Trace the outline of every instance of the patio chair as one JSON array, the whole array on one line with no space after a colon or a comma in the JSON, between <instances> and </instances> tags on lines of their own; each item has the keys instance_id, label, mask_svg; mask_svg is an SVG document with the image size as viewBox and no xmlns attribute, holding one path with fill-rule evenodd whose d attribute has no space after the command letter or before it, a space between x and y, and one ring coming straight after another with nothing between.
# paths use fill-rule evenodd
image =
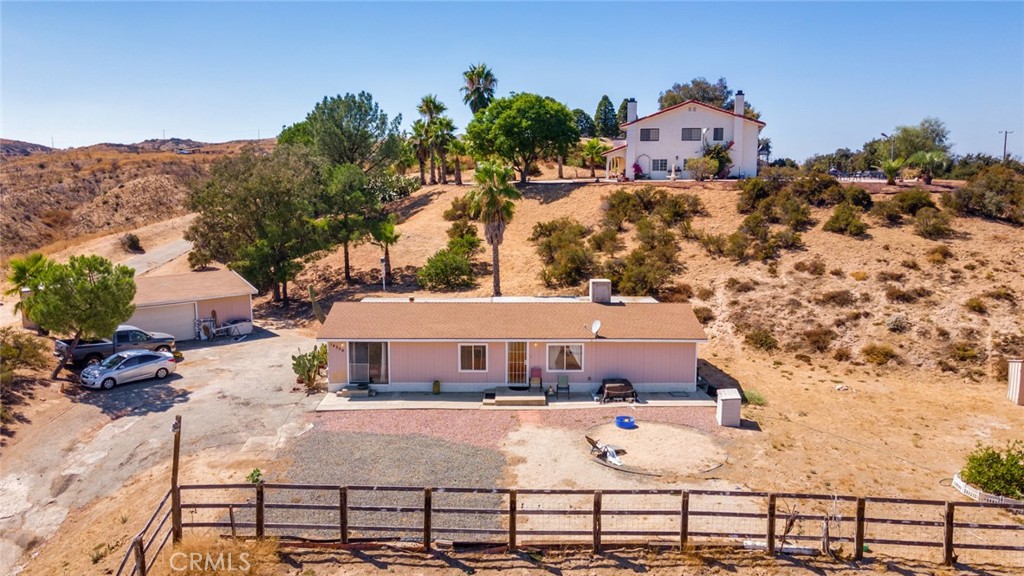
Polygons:
<instances>
[{"instance_id":1,"label":"patio chair","mask_svg":"<svg viewBox=\"0 0 1024 576\"><path fill-rule=\"evenodd\" d=\"M570 388L568 375L564 374L560 374L557 379L556 390L556 397L557 399L563 390L566 394L567 399L571 398Z\"/></svg>"},{"instance_id":2,"label":"patio chair","mask_svg":"<svg viewBox=\"0 0 1024 576\"><path fill-rule=\"evenodd\" d=\"M539 390L543 391L543 387L541 373L541 368L537 367L533 367L530 371L530 376L529 385L531 389L535 384Z\"/></svg>"}]
</instances>

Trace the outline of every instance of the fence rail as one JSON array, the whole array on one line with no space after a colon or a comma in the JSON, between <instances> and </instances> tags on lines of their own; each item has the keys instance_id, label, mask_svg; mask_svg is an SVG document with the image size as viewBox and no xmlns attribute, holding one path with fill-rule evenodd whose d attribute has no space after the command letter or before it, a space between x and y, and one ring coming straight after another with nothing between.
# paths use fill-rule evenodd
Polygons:
<instances>
[{"instance_id":1,"label":"fence rail","mask_svg":"<svg viewBox=\"0 0 1024 576\"><path fill-rule=\"evenodd\" d=\"M146 575L174 533L167 520L177 518L180 529L229 529L231 536L262 538L271 534L291 543L329 543L339 548L357 544L402 540L417 542L427 551L440 540L452 545L502 545L513 551L523 545L586 545L596 552L611 544L661 544L681 548L704 544L733 544L762 548L770 555L798 542L820 542L820 551L831 554L833 544L853 543L853 559L860 560L870 545L895 555L912 555L907 549L942 548L941 562L952 564L956 551L1024 552L1024 505L834 495L703 490L600 490L472 488L459 487L353 486L263 483L182 485L168 492L126 551L117 575Z\"/></svg>"}]
</instances>

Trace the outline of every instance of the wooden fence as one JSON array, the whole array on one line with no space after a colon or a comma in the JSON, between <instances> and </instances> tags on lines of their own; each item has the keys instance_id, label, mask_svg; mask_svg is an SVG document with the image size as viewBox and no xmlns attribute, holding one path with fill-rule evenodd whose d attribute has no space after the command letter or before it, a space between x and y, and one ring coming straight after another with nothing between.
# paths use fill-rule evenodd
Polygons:
<instances>
[{"instance_id":1,"label":"wooden fence","mask_svg":"<svg viewBox=\"0 0 1024 576\"><path fill-rule=\"evenodd\" d=\"M647 545L679 548L709 544L730 544L765 550L769 554L809 548L831 554L836 545L851 546L853 560L860 560L865 552L883 549L892 556L913 557L913 549L941 549L933 558L949 565L966 551L988 551L998 564L1024 565L1024 541L1024 507L986 503L812 494L690 490L563 490L312 485L261 483L183 485L165 495L143 530L132 541L116 574L147 574L172 536L178 540L185 529L217 529L236 537L275 537L291 546L316 545L343 549L396 540L418 543L426 551L435 546L502 546L511 551L523 546L585 546L598 553L606 546Z\"/></svg>"}]
</instances>

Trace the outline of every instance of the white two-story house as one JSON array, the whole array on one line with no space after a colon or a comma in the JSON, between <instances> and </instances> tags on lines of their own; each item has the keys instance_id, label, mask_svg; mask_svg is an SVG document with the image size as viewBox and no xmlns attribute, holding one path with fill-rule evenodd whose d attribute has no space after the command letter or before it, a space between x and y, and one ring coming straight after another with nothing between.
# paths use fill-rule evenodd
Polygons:
<instances>
[{"instance_id":1,"label":"white two-story house","mask_svg":"<svg viewBox=\"0 0 1024 576\"><path fill-rule=\"evenodd\" d=\"M734 111L725 110L693 100L686 101L638 119L635 99L630 99L627 104L627 122L621 126L625 130L626 138L615 142L613 149L605 153L607 178L625 178L631 180L636 178L635 166L648 178L656 180L669 179L673 174L678 178L691 178L685 166L689 159L701 157L705 146L719 144L728 145L732 164L729 177L754 177L757 173L758 149L758 134L765 123L743 116L745 94L739 90L735 95Z\"/></svg>"}]
</instances>

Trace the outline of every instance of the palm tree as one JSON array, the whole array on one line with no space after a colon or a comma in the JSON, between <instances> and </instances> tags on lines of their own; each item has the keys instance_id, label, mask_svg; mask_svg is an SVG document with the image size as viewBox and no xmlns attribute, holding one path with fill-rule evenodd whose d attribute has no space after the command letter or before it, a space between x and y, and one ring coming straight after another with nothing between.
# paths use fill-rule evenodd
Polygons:
<instances>
[{"instance_id":1,"label":"palm tree","mask_svg":"<svg viewBox=\"0 0 1024 576\"><path fill-rule=\"evenodd\" d=\"M8 264L9 268L8 280L12 286L4 293L8 295L19 294L24 287L33 291L38 289L41 276L52 263L42 253L34 252L23 258L15 258L10 260ZM23 311L24 302L19 300L14 307L15 312Z\"/></svg>"},{"instance_id":2,"label":"palm tree","mask_svg":"<svg viewBox=\"0 0 1024 576\"><path fill-rule=\"evenodd\" d=\"M898 158L893 160L884 160L881 164L880 168L886 176L888 185L895 185L895 179L898 175L904 163L904 158Z\"/></svg>"},{"instance_id":3,"label":"palm tree","mask_svg":"<svg viewBox=\"0 0 1024 576\"><path fill-rule=\"evenodd\" d=\"M448 150L453 156L454 164L454 171L455 185L462 186L461 163L462 157L468 153L468 149L464 141L458 138L454 138L449 145Z\"/></svg>"},{"instance_id":4,"label":"palm tree","mask_svg":"<svg viewBox=\"0 0 1024 576\"><path fill-rule=\"evenodd\" d=\"M461 88L464 103L469 106L474 115L479 111L484 109L490 104L494 97L497 80L492 71L484 63L472 65L463 73L465 85Z\"/></svg>"},{"instance_id":5,"label":"palm tree","mask_svg":"<svg viewBox=\"0 0 1024 576\"><path fill-rule=\"evenodd\" d=\"M493 296L501 296L500 279L499 247L503 240L504 231L514 215L515 201L521 198L519 191L508 182L514 177L514 172L511 168L485 161L478 163L474 177L476 186L467 196L472 212L479 214L479 219L485 223L485 241L492 246Z\"/></svg>"},{"instance_id":6,"label":"palm tree","mask_svg":"<svg viewBox=\"0 0 1024 576\"><path fill-rule=\"evenodd\" d=\"M581 150L581 155L584 160L590 167L590 177L596 177L595 170L596 164L602 160L604 152L610 151L610 146L605 144L595 137L585 142Z\"/></svg>"},{"instance_id":7,"label":"palm tree","mask_svg":"<svg viewBox=\"0 0 1024 576\"><path fill-rule=\"evenodd\" d=\"M384 275L385 281L389 283L393 281L390 257L389 248L397 243L401 235L396 228L396 219L394 214L389 214L388 216L375 222L371 228L371 243L383 249L384 255Z\"/></svg>"},{"instance_id":8,"label":"palm tree","mask_svg":"<svg viewBox=\"0 0 1024 576\"><path fill-rule=\"evenodd\" d=\"M770 161L770 156L772 152L772 143L770 138L758 138L758 153L766 158L764 161L767 165Z\"/></svg>"},{"instance_id":9,"label":"palm tree","mask_svg":"<svg viewBox=\"0 0 1024 576\"><path fill-rule=\"evenodd\" d=\"M410 141L416 160L418 161L419 167L421 185L426 185L427 183L425 176L425 164L427 159L430 154L430 139L427 130L427 124L421 120L416 120L412 125L412 132L410 136Z\"/></svg>"},{"instance_id":10,"label":"palm tree","mask_svg":"<svg viewBox=\"0 0 1024 576\"><path fill-rule=\"evenodd\" d=\"M908 160L909 164L916 167L920 170L921 177L926 185L930 185L935 174L943 170L946 165L948 159L945 153L939 150L929 151L930 152L919 151L912 155Z\"/></svg>"},{"instance_id":11,"label":"palm tree","mask_svg":"<svg viewBox=\"0 0 1024 576\"><path fill-rule=\"evenodd\" d=\"M431 131L431 142L439 157L440 163L440 168L439 172L441 184L447 184L447 154L454 137L455 126L452 120L447 117L443 116L435 119Z\"/></svg>"},{"instance_id":12,"label":"palm tree","mask_svg":"<svg viewBox=\"0 0 1024 576\"><path fill-rule=\"evenodd\" d=\"M432 129L434 120L448 109L435 95L428 94L422 98L418 108L419 113L426 121L428 137ZM437 184L435 160L433 146L431 146L430 163L430 185Z\"/></svg>"}]
</instances>

